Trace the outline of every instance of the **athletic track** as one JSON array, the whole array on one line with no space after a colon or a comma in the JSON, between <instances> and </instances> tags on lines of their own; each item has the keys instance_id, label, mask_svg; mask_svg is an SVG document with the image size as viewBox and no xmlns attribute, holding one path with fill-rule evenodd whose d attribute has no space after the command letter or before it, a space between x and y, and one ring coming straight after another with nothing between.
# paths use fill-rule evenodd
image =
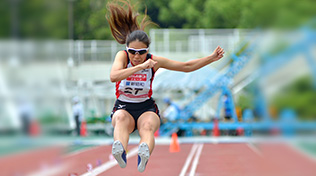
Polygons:
<instances>
[{"instance_id":1,"label":"athletic track","mask_svg":"<svg viewBox=\"0 0 316 176\"><path fill-rule=\"evenodd\" d=\"M0 176L22 176L26 175L39 176L74 176L78 175L89 176L97 175L104 176L134 176L138 175L159 176L253 176L267 175L286 176L316 176L316 161L300 152L295 148L290 145L282 143L220 143L216 144L212 143L184 143L180 145L180 152L170 153L168 144L162 145L157 144L154 151L151 156L146 169L142 174L137 171L137 145L130 145L128 149L128 154L127 167L123 169L118 166L111 156L111 145L100 145L69 153L65 153L65 147L50 147L26 152L18 153L0 158Z\"/></svg>"}]
</instances>

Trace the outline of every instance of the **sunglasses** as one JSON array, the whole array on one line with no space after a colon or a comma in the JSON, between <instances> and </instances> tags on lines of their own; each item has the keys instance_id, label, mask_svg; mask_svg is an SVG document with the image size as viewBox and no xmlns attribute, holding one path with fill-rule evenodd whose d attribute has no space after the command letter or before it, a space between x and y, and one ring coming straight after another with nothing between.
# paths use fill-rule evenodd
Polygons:
<instances>
[{"instance_id":1,"label":"sunglasses","mask_svg":"<svg viewBox=\"0 0 316 176\"><path fill-rule=\"evenodd\" d=\"M138 49L130 48L126 47L127 51L131 54L135 54L139 53L137 54L142 55L146 53L149 49L150 48L146 48Z\"/></svg>"}]
</instances>

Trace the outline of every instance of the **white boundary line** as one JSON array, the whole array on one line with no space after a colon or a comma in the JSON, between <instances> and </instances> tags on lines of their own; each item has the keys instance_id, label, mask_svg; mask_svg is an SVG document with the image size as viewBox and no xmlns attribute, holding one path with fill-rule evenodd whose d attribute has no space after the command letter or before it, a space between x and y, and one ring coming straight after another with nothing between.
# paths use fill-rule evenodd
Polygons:
<instances>
[{"instance_id":1,"label":"white boundary line","mask_svg":"<svg viewBox=\"0 0 316 176\"><path fill-rule=\"evenodd\" d=\"M263 153L256 147L252 144L254 143L247 143L247 146L255 153L261 157L263 157Z\"/></svg>"},{"instance_id":2,"label":"white boundary line","mask_svg":"<svg viewBox=\"0 0 316 176\"><path fill-rule=\"evenodd\" d=\"M185 176L187 169L188 169L189 165L190 164L193 157L193 155L194 155L198 145L197 144L193 144L193 145L189 154L183 167L181 171L179 176Z\"/></svg>"},{"instance_id":3,"label":"white boundary line","mask_svg":"<svg viewBox=\"0 0 316 176\"><path fill-rule=\"evenodd\" d=\"M201 154L204 144L199 144L199 147L197 151L193 162L192 165L190 172L190 176L194 176L195 174L195 173L199 160Z\"/></svg>"},{"instance_id":4,"label":"white boundary line","mask_svg":"<svg viewBox=\"0 0 316 176\"><path fill-rule=\"evenodd\" d=\"M94 176L100 174L113 167L116 165L117 165L117 161L114 159L112 160L107 162L98 167L97 167L91 171L85 173L80 176ZM136 155L138 151L138 147L135 147L130 150L130 151L127 155L127 159Z\"/></svg>"}]
</instances>

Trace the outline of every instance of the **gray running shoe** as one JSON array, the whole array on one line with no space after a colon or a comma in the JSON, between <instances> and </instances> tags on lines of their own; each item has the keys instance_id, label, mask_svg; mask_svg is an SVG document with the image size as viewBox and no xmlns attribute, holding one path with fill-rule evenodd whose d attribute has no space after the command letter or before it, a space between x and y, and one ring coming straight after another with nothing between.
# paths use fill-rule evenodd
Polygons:
<instances>
[{"instance_id":1,"label":"gray running shoe","mask_svg":"<svg viewBox=\"0 0 316 176\"><path fill-rule=\"evenodd\" d=\"M137 168L139 172L143 172L145 169L150 155L149 148L147 144L143 142L143 143L140 144L138 150L138 168Z\"/></svg>"},{"instance_id":2,"label":"gray running shoe","mask_svg":"<svg viewBox=\"0 0 316 176\"><path fill-rule=\"evenodd\" d=\"M117 140L116 142L115 140L112 146L112 154L118 163L121 168L125 168L126 166L127 161L126 160L126 153L120 141Z\"/></svg>"}]
</instances>

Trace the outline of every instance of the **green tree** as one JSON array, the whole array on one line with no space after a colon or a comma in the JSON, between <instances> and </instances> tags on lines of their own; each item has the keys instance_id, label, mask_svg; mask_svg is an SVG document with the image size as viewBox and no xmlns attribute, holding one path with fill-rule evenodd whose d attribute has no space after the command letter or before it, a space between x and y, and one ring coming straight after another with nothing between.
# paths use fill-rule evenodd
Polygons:
<instances>
[{"instance_id":1,"label":"green tree","mask_svg":"<svg viewBox=\"0 0 316 176\"><path fill-rule=\"evenodd\" d=\"M299 1L293 0L267 0L263 1L243 0L144 0L130 0L138 10L141 18L146 8L149 18L161 28L244 28L271 27L286 28L299 26L316 16L316 5L314 0L303 0ZM17 10L20 36L24 38L47 38L68 39L68 0L4 0L0 2L0 10L1 14L0 23L0 38L10 37L11 20L13 12L10 7L13 1L18 3ZM109 27L105 17L107 11L106 4L109 0L75 0L73 3L74 27L74 39L112 39Z\"/></svg>"},{"instance_id":2,"label":"green tree","mask_svg":"<svg viewBox=\"0 0 316 176\"><path fill-rule=\"evenodd\" d=\"M75 38L78 39L108 39L110 38L106 31L107 27L107 24L105 16L106 12L106 1L96 0L82 0L80 1L76 1L74 5L75 9L74 13L74 17L75 21L74 22Z\"/></svg>"},{"instance_id":3,"label":"green tree","mask_svg":"<svg viewBox=\"0 0 316 176\"><path fill-rule=\"evenodd\" d=\"M166 0L158 1L148 0L143 3L152 11L156 14L150 13L149 14L154 21L162 27L191 28L246 28L269 27L295 27L302 24L316 15L316 4L311 0L304 0L300 1L290 0L269 0L263 1L241 0L176 0L164 1Z\"/></svg>"},{"instance_id":4,"label":"green tree","mask_svg":"<svg viewBox=\"0 0 316 176\"><path fill-rule=\"evenodd\" d=\"M143 12L147 9L147 14L151 19L154 22L160 27L163 28L165 28L172 27L170 26L162 20L160 19L164 19L168 20L168 8L168 4L170 0L158 0L160 1L154 0L140 0L139 2L140 10L138 11ZM161 17L162 13L164 15L166 14L167 16ZM181 20L177 18L178 22L179 21ZM169 18L171 15L172 14L169 14ZM170 20L172 20L171 18ZM176 22L175 20L174 22ZM164 11L166 12L163 12Z\"/></svg>"},{"instance_id":5,"label":"green tree","mask_svg":"<svg viewBox=\"0 0 316 176\"><path fill-rule=\"evenodd\" d=\"M7 1L0 1L0 16L1 14L0 23L0 38L6 38L10 36L10 32L11 26L12 21L10 21L10 3Z\"/></svg>"},{"instance_id":6,"label":"green tree","mask_svg":"<svg viewBox=\"0 0 316 176\"><path fill-rule=\"evenodd\" d=\"M31 0L26 1L19 1L19 7L18 5L19 13L19 20L18 20L20 28L21 38L57 38L61 39L68 38L68 23L66 3L65 1Z\"/></svg>"},{"instance_id":7,"label":"green tree","mask_svg":"<svg viewBox=\"0 0 316 176\"><path fill-rule=\"evenodd\" d=\"M304 77L296 81L287 87L279 94L273 98L272 104L278 108L278 109L291 108L295 110L299 116L299 118L303 119L316 120L316 110L315 106L316 102L316 91L312 84L312 80L311 77Z\"/></svg>"}]
</instances>

